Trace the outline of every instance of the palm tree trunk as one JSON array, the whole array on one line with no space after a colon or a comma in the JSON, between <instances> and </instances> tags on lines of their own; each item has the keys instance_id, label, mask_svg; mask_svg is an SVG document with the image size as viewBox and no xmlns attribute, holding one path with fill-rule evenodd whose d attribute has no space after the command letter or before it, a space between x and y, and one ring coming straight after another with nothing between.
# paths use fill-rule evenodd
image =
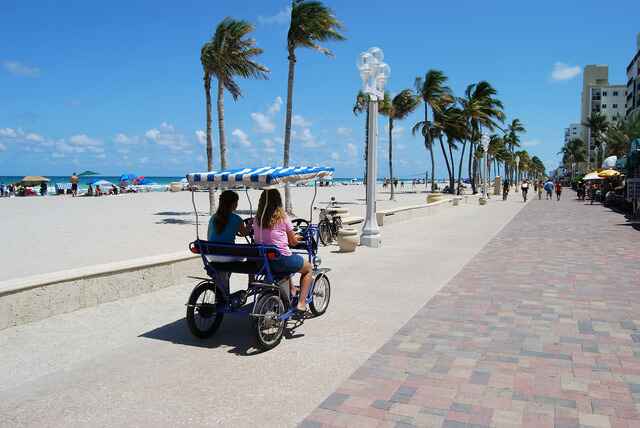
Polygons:
<instances>
[{"instance_id":1,"label":"palm tree trunk","mask_svg":"<svg viewBox=\"0 0 640 428\"><path fill-rule=\"evenodd\" d=\"M442 140L442 136L440 136L439 139L439 141L442 153L445 160L446 165L448 173L449 180L451 183L451 169L447 155L445 150L443 141Z\"/></svg>"},{"instance_id":2,"label":"palm tree trunk","mask_svg":"<svg viewBox=\"0 0 640 428\"><path fill-rule=\"evenodd\" d=\"M431 192L435 191L434 190L435 180L435 161L433 152L432 143L428 146L430 156L431 164Z\"/></svg>"},{"instance_id":3,"label":"palm tree trunk","mask_svg":"<svg viewBox=\"0 0 640 428\"><path fill-rule=\"evenodd\" d=\"M473 141L470 141L470 146L469 144L470 149L469 153L468 168L469 179L472 187L472 193L476 195L475 176L475 168L472 168L472 165L475 165L474 159L474 145Z\"/></svg>"},{"instance_id":4,"label":"palm tree trunk","mask_svg":"<svg viewBox=\"0 0 640 428\"><path fill-rule=\"evenodd\" d=\"M431 163L431 193L434 189L435 179L435 164L432 146L433 144L430 137L428 117L428 105L425 101L425 123L426 131L424 135L425 139L425 148L429 151ZM425 188L426 186L426 179L425 181Z\"/></svg>"},{"instance_id":5,"label":"palm tree trunk","mask_svg":"<svg viewBox=\"0 0 640 428\"><path fill-rule=\"evenodd\" d=\"M213 171L212 139L212 117L211 94L211 76L207 73L205 73L204 80L204 85L206 101L206 135L207 171ZM211 216L215 211L215 194L213 188L209 188L209 211Z\"/></svg>"},{"instance_id":6,"label":"palm tree trunk","mask_svg":"<svg viewBox=\"0 0 640 428\"><path fill-rule=\"evenodd\" d=\"M288 58L289 62L288 72L287 93L286 118L285 125L284 151L283 162L283 167L288 167L290 159L291 124L292 120L292 107L293 89L295 66L296 58L293 50L289 48L289 54ZM285 209L287 213L291 214L293 210L289 186L285 185Z\"/></svg>"},{"instance_id":7,"label":"palm tree trunk","mask_svg":"<svg viewBox=\"0 0 640 428\"><path fill-rule=\"evenodd\" d=\"M226 147L226 140L224 126L224 87L221 81L219 79L218 82L217 103L218 123L219 136L220 158L220 166L221 170L226 170L227 166L226 155L227 148Z\"/></svg>"},{"instance_id":8,"label":"palm tree trunk","mask_svg":"<svg viewBox=\"0 0 640 428\"><path fill-rule=\"evenodd\" d=\"M459 194L459 191L461 184L462 166L464 158L466 146L466 141L463 141L463 144L459 162L458 176L457 185L458 188L456 193Z\"/></svg>"},{"instance_id":9,"label":"palm tree trunk","mask_svg":"<svg viewBox=\"0 0 640 428\"><path fill-rule=\"evenodd\" d=\"M393 164L393 146L392 139L393 123L393 119L390 114L389 119L389 168L391 188L390 195L390 200L395 200L394 187Z\"/></svg>"},{"instance_id":10,"label":"palm tree trunk","mask_svg":"<svg viewBox=\"0 0 640 428\"><path fill-rule=\"evenodd\" d=\"M455 192L455 168L453 155L452 150L452 145L450 141L448 139L448 145L450 160L451 168L450 181L450 185L451 193L454 194Z\"/></svg>"}]
</instances>

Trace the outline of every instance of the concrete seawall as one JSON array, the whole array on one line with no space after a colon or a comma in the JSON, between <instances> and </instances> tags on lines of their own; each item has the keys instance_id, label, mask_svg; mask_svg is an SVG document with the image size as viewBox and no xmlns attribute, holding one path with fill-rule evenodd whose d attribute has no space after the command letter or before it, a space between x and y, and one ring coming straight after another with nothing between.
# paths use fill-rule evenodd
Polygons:
<instances>
[{"instance_id":1,"label":"concrete seawall","mask_svg":"<svg viewBox=\"0 0 640 428\"><path fill-rule=\"evenodd\" d=\"M88 307L184 283L188 275L203 275L202 266L199 256L183 252L156 256L63 271L0 282L0 330Z\"/></svg>"},{"instance_id":2,"label":"concrete seawall","mask_svg":"<svg viewBox=\"0 0 640 428\"><path fill-rule=\"evenodd\" d=\"M183 284L189 275L200 276L204 274L200 257L187 252L181 252L79 268L9 280L0 282L0 330L15 326L40 320L56 315L66 313L120 299L151 292L163 288ZM453 206L451 198L432 203L400 207L378 212L378 220L381 226L407 221L434 215ZM466 203L476 200L464 197L459 202Z\"/></svg>"}]
</instances>

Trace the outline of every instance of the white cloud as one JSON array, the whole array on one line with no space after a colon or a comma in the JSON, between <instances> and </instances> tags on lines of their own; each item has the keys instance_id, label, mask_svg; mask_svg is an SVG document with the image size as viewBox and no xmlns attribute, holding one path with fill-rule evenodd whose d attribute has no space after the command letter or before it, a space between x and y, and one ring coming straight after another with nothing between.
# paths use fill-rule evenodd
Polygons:
<instances>
[{"instance_id":1,"label":"white cloud","mask_svg":"<svg viewBox=\"0 0 640 428\"><path fill-rule=\"evenodd\" d=\"M137 137L132 137L127 135L123 133L117 133L113 140L117 143L124 145L130 145L139 143L139 138Z\"/></svg>"},{"instance_id":2,"label":"white cloud","mask_svg":"<svg viewBox=\"0 0 640 428\"><path fill-rule=\"evenodd\" d=\"M149 158L147 157L143 157L139 159L139 163L142 164L146 164L149 160Z\"/></svg>"},{"instance_id":3,"label":"white cloud","mask_svg":"<svg viewBox=\"0 0 640 428\"><path fill-rule=\"evenodd\" d=\"M76 146L97 147L103 144L98 140L91 138L85 134L78 134L80 135L75 135L69 138L70 143Z\"/></svg>"},{"instance_id":4,"label":"white cloud","mask_svg":"<svg viewBox=\"0 0 640 428\"><path fill-rule=\"evenodd\" d=\"M206 133L202 130L196 130L195 132L196 138L199 144L204 145L206 145L207 140L206 135Z\"/></svg>"},{"instance_id":5,"label":"white cloud","mask_svg":"<svg viewBox=\"0 0 640 428\"><path fill-rule=\"evenodd\" d=\"M239 143L244 146L247 147L251 146L252 144L248 137L248 136L245 132L240 129L237 128L232 131L232 136L234 136Z\"/></svg>"},{"instance_id":6,"label":"white cloud","mask_svg":"<svg viewBox=\"0 0 640 428\"><path fill-rule=\"evenodd\" d=\"M291 9L290 5L285 7L285 8L278 12L274 15L268 16L258 16L258 22L262 24L277 24L282 25L290 23Z\"/></svg>"},{"instance_id":7,"label":"white cloud","mask_svg":"<svg viewBox=\"0 0 640 428\"><path fill-rule=\"evenodd\" d=\"M276 151L276 147L275 149L276 144L274 140L269 138L261 140L263 141L264 147L265 152L270 153L275 153Z\"/></svg>"},{"instance_id":8,"label":"white cloud","mask_svg":"<svg viewBox=\"0 0 640 428\"><path fill-rule=\"evenodd\" d=\"M13 138L17 138L18 136L19 130L17 130L10 128L0 128L0 137Z\"/></svg>"},{"instance_id":9,"label":"white cloud","mask_svg":"<svg viewBox=\"0 0 640 428\"><path fill-rule=\"evenodd\" d=\"M269 115L273 115L279 112L281 108L283 101L281 97L277 96L274 101L272 105L268 108L268 113Z\"/></svg>"},{"instance_id":10,"label":"white cloud","mask_svg":"<svg viewBox=\"0 0 640 428\"><path fill-rule=\"evenodd\" d=\"M62 153L58 152L52 152L51 155L52 158L56 159L60 158L64 158L66 156Z\"/></svg>"},{"instance_id":11,"label":"white cloud","mask_svg":"<svg viewBox=\"0 0 640 428\"><path fill-rule=\"evenodd\" d=\"M163 121L160 125L160 129L152 128L145 132L144 136L149 140L159 145L167 147L173 151L183 151L189 148L190 145L182 134L176 132L174 126Z\"/></svg>"},{"instance_id":12,"label":"white cloud","mask_svg":"<svg viewBox=\"0 0 640 428\"><path fill-rule=\"evenodd\" d=\"M317 141L315 137L311 132L310 128L304 128L297 130L292 130L292 140L298 140L302 142L303 147L311 148L315 148L319 147L323 145L323 143Z\"/></svg>"},{"instance_id":13,"label":"white cloud","mask_svg":"<svg viewBox=\"0 0 640 428\"><path fill-rule=\"evenodd\" d=\"M352 143L348 143L346 147L347 147L347 153L348 153L350 157L355 157L357 154L357 149L356 145Z\"/></svg>"},{"instance_id":14,"label":"white cloud","mask_svg":"<svg viewBox=\"0 0 640 428\"><path fill-rule=\"evenodd\" d=\"M3 61L2 65L5 70L10 73L14 75L26 77L38 77L40 74L40 68L28 66L18 61Z\"/></svg>"},{"instance_id":15,"label":"white cloud","mask_svg":"<svg viewBox=\"0 0 640 428\"><path fill-rule=\"evenodd\" d=\"M394 138L400 138L403 134L404 136L405 129L404 127L400 126L394 126L392 133ZM388 127L388 124L384 126L384 134L379 136L382 141L383 140L388 141L389 125Z\"/></svg>"},{"instance_id":16,"label":"white cloud","mask_svg":"<svg viewBox=\"0 0 640 428\"><path fill-rule=\"evenodd\" d=\"M27 133L25 137L27 140L37 142L44 142L44 137L36 133Z\"/></svg>"},{"instance_id":17,"label":"white cloud","mask_svg":"<svg viewBox=\"0 0 640 428\"><path fill-rule=\"evenodd\" d=\"M523 146L526 147L533 147L542 144L542 141L537 139L532 139L534 140L528 140L523 142Z\"/></svg>"},{"instance_id":18,"label":"white cloud","mask_svg":"<svg viewBox=\"0 0 640 428\"><path fill-rule=\"evenodd\" d=\"M344 127L338 127L336 131L337 135L341 136L342 137L351 137L353 132L354 131L350 128Z\"/></svg>"},{"instance_id":19,"label":"white cloud","mask_svg":"<svg viewBox=\"0 0 640 428\"><path fill-rule=\"evenodd\" d=\"M5 145L1 143L0 144L0 151L6 151L7 149L6 145Z\"/></svg>"},{"instance_id":20,"label":"white cloud","mask_svg":"<svg viewBox=\"0 0 640 428\"><path fill-rule=\"evenodd\" d=\"M273 133L275 130L275 125L273 121L266 115L262 113L258 112L253 112L255 113L251 113L251 117L254 122L257 132L264 133Z\"/></svg>"},{"instance_id":21,"label":"white cloud","mask_svg":"<svg viewBox=\"0 0 640 428\"><path fill-rule=\"evenodd\" d=\"M551 73L551 78L556 81L560 81L569 80L575 77L580 74L581 70L581 66L570 66L564 63L560 62L556 62Z\"/></svg>"},{"instance_id":22,"label":"white cloud","mask_svg":"<svg viewBox=\"0 0 640 428\"><path fill-rule=\"evenodd\" d=\"M305 127L309 127L311 126L311 122L305 119L303 116L299 115L294 115L292 119L292 125L294 126Z\"/></svg>"},{"instance_id":23,"label":"white cloud","mask_svg":"<svg viewBox=\"0 0 640 428\"><path fill-rule=\"evenodd\" d=\"M340 160L340 156L339 153L335 152L332 152L331 155L331 159L335 161L339 161Z\"/></svg>"}]
</instances>

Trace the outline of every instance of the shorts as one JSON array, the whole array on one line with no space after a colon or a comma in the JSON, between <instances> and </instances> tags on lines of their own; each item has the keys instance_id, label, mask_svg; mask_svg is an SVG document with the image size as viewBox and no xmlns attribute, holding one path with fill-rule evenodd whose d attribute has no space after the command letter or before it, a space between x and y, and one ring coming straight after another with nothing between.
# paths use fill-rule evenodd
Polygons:
<instances>
[{"instance_id":1,"label":"shorts","mask_svg":"<svg viewBox=\"0 0 640 428\"><path fill-rule=\"evenodd\" d=\"M71 187L72 191L77 191L78 187L78 184L76 183L72 183Z\"/></svg>"},{"instance_id":2,"label":"shorts","mask_svg":"<svg viewBox=\"0 0 640 428\"><path fill-rule=\"evenodd\" d=\"M270 261L270 266L273 271L277 273L295 273L299 271L303 267L304 263L304 259L301 255L297 254L293 254L288 256L281 255L278 259Z\"/></svg>"}]
</instances>

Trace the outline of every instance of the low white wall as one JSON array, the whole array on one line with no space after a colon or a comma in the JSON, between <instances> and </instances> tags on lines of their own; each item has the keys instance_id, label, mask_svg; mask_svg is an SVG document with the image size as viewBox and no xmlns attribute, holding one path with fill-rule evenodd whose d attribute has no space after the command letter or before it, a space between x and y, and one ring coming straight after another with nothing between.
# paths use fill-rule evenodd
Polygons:
<instances>
[{"instance_id":1,"label":"low white wall","mask_svg":"<svg viewBox=\"0 0 640 428\"><path fill-rule=\"evenodd\" d=\"M395 209L379 211L376 213L378 225L381 226L410 220L414 218L434 215L449 207L453 206L453 199L458 199L460 203L467 203L467 196L462 196L458 197L444 199L432 203L410 206L400 207Z\"/></svg>"},{"instance_id":2,"label":"low white wall","mask_svg":"<svg viewBox=\"0 0 640 428\"><path fill-rule=\"evenodd\" d=\"M203 267L199 256L188 253L177 253L93 266L0 282L0 330L10 327L43 319L55 315L69 312L175 285L183 284L187 275L204 276Z\"/></svg>"}]
</instances>

